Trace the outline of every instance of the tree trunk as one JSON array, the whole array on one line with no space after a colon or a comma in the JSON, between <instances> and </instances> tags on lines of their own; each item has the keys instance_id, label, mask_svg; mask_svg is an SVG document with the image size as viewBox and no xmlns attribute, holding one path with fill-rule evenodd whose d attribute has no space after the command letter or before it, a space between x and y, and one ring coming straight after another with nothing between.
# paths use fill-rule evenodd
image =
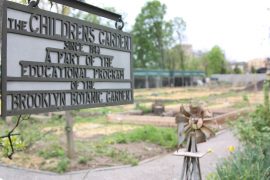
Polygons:
<instances>
[{"instance_id":1,"label":"tree trunk","mask_svg":"<svg viewBox=\"0 0 270 180\"><path fill-rule=\"evenodd\" d=\"M66 114L66 126L65 128L67 140L67 154L70 159L72 159L74 157L75 153L74 147L74 143L73 128L74 120L72 116L70 111L66 111L65 116Z\"/></svg>"}]
</instances>

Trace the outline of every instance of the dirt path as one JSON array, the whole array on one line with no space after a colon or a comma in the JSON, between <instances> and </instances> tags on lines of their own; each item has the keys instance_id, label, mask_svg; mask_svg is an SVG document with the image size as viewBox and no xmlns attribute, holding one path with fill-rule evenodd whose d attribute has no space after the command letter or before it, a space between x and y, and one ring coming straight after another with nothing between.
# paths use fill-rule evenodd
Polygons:
<instances>
[{"instance_id":1,"label":"dirt path","mask_svg":"<svg viewBox=\"0 0 270 180\"><path fill-rule=\"evenodd\" d=\"M77 180L85 179L90 180L137 180L141 179L150 180L174 180L179 179L181 170L182 162L183 161L182 157L174 156L171 153L162 157L157 158L151 161L143 162L137 166L131 167L127 166L112 168L99 169L87 171L87 170L77 172L73 172L60 175L53 173L42 172L36 171L32 171L21 169L6 167L0 164L0 180L11 180L15 179L26 180ZM203 157L200 161L201 165L202 173L204 177L210 172L214 171L216 163L223 157L229 156L228 146L235 146L237 150L239 142L237 140L229 130L225 130L218 135L210 140L206 143L198 144L199 151L207 151L210 147L213 151L213 152Z\"/></svg>"}]
</instances>

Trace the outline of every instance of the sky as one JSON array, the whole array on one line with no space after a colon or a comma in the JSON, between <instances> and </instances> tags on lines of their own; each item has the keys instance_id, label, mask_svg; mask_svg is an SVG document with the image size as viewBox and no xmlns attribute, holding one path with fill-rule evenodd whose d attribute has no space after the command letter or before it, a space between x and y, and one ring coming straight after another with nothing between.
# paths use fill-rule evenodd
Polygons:
<instances>
[{"instance_id":1,"label":"sky","mask_svg":"<svg viewBox=\"0 0 270 180\"><path fill-rule=\"evenodd\" d=\"M186 38L185 43L192 44L194 50L208 51L215 45L221 46L226 56L229 61L247 61L256 58L261 58L270 57L270 0L159 0L167 6L167 13L165 19L169 20L175 17L181 17L185 20L187 27L185 34ZM122 15L127 23L125 26L124 31L130 31L135 22L135 19L140 12L142 7L146 4L147 0L137 0L133 1L123 0L86 0L86 2L99 7L114 7L118 13Z\"/></svg>"}]
</instances>

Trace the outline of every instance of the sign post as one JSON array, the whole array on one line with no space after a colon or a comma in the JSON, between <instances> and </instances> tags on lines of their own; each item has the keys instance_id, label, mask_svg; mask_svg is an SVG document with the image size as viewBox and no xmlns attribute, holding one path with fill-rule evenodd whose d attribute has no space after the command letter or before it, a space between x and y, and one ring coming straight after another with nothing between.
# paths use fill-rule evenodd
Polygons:
<instances>
[{"instance_id":1,"label":"sign post","mask_svg":"<svg viewBox=\"0 0 270 180\"><path fill-rule=\"evenodd\" d=\"M2 75L1 80L2 82L1 117L16 115L69 110L96 107L115 105L120 105L133 103L133 83L132 60L132 40L130 34L123 32L118 29L114 29L94 24L88 22L39 9L34 7L21 5L13 2L4 1L2 44ZM80 2L74 1L74 5L80 9ZM62 2L68 2L56 0Z\"/></svg>"}]
</instances>

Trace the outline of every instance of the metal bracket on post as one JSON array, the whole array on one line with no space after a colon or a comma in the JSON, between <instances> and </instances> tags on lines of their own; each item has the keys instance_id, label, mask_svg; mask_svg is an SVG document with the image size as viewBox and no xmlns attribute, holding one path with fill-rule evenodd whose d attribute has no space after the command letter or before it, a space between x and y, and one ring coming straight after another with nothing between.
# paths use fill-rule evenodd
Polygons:
<instances>
[{"instance_id":1,"label":"metal bracket on post","mask_svg":"<svg viewBox=\"0 0 270 180\"><path fill-rule=\"evenodd\" d=\"M32 0L28 0L28 4L30 7L34 7L32 8L38 7L38 5L40 1L41 0L35 0L37 1Z\"/></svg>"},{"instance_id":2,"label":"metal bracket on post","mask_svg":"<svg viewBox=\"0 0 270 180\"><path fill-rule=\"evenodd\" d=\"M94 6L78 0L51 0L49 1L64 5L81 10L89 13L104 17L105 18L110 19L115 21L115 25L116 29L121 30L122 30L124 26L124 21L123 23L122 17L121 15L104 9ZM121 23L119 26L118 23Z\"/></svg>"},{"instance_id":3,"label":"metal bracket on post","mask_svg":"<svg viewBox=\"0 0 270 180\"><path fill-rule=\"evenodd\" d=\"M123 18L119 18L119 20L115 22L115 28L119 30L122 30L124 26L124 23L122 19Z\"/></svg>"}]
</instances>

